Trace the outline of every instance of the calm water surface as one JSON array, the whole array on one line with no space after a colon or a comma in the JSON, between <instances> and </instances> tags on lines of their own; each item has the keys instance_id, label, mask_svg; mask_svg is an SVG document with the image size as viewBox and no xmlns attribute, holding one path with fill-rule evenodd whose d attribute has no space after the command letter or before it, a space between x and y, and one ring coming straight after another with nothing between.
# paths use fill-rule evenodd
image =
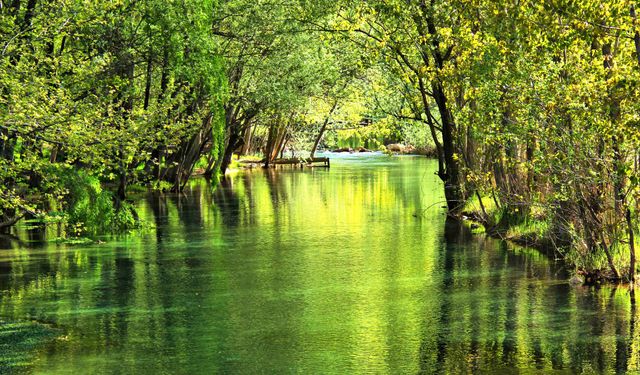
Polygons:
<instances>
[{"instance_id":1,"label":"calm water surface","mask_svg":"<svg viewBox=\"0 0 640 375\"><path fill-rule=\"evenodd\" d=\"M441 190L433 161L411 157L341 157L332 160L332 169L286 169L236 174L214 190L203 181L195 181L183 195L149 195L136 202L141 216L156 227L146 232L90 246L39 245L35 242L8 240L0 243L0 295L0 319L7 321L40 321L58 328L63 334L34 353L31 373L101 374L325 373L330 374L361 373L614 373L638 368L640 344L634 300L627 289L570 287L561 266L532 250L510 248L503 243L470 234L455 224L445 222ZM22 230L22 238L38 239L39 234Z\"/></svg>"}]
</instances>

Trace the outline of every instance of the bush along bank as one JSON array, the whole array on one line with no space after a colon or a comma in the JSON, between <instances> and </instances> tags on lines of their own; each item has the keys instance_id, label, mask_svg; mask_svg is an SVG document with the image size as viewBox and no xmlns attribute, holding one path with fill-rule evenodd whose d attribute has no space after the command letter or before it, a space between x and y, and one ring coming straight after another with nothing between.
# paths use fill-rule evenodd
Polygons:
<instances>
[{"instance_id":1,"label":"bush along bank","mask_svg":"<svg viewBox=\"0 0 640 375\"><path fill-rule=\"evenodd\" d=\"M586 221L589 217L553 216L559 211L556 206L552 211L550 206L541 205L529 206L519 205L519 208L505 207L493 196L482 196L478 194L467 201L461 215L463 219L470 221L474 233L479 234L483 233L491 237L511 242L523 246L534 248L554 259L563 261L572 274L571 282L591 285L605 283L636 282L637 265L635 261L635 249L639 244L632 222L628 221L629 216L624 217L624 222L618 223L619 227L608 225L605 230L598 233L590 232L586 225L580 226L573 220Z\"/></svg>"}]
</instances>

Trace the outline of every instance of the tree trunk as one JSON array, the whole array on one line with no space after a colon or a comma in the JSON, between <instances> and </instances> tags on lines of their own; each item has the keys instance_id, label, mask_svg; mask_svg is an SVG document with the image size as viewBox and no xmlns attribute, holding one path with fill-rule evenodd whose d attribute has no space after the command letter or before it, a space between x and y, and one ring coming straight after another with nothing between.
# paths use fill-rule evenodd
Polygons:
<instances>
[{"instance_id":1,"label":"tree trunk","mask_svg":"<svg viewBox=\"0 0 640 375\"><path fill-rule=\"evenodd\" d=\"M628 207L626 210L626 221L627 223L630 251L629 279L630 282L635 282L636 267L635 248L635 238L633 222L632 221L631 211Z\"/></svg>"},{"instance_id":2,"label":"tree trunk","mask_svg":"<svg viewBox=\"0 0 640 375\"><path fill-rule=\"evenodd\" d=\"M286 127L281 127L283 128L279 129L278 136L273 150L271 159L270 161L272 162L277 158L279 154L282 155L286 142L287 137L286 136Z\"/></svg>"},{"instance_id":3,"label":"tree trunk","mask_svg":"<svg viewBox=\"0 0 640 375\"><path fill-rule=\"evenodd\" d=\"M530 198L532 193L535 189L534 185L535 181L535 169L533 168L534 162L534 155L536 148L537 143L535 135L530 132L530 136L526 146L527 176L527 191Z\"/></svg>"},{"instance_id":4,"label":"tree trunk","mask_svg":"<svg viewBox=\"0 0 640 375\"><path fill-rule=\"evenodd\" d=\"M322 139L327 127L331 117L337 107L338 103L338 102L337 98L334 102L334 104L325 119L319 133L316 138L314 142L313 146L311 150L310 157L313 158L320 142Z\"/></svg>"},{"instance_id":5,"label":"tree trunk","mask_svg":"<svg viewBox=\"0 0 640 375\"><path fill-rule=\"evenodd\" d=\"M634 41L636 52L636 56L639 66L640 64L640 32L636 30L634 34ZM634 24L635 27L637 22L637 17L634 5L631 5L630 10L630 14L633 20Z\"/></svg>"},{"instance_id":6,"label":"tree trunk","mask_svg":"<svg viewBox=\"0 0 640 375\"><path fill-rule=\"evenodd\" d=\"M146 75L145 89L143 109L146 111L149 106L151 93L152 75L153 64L152 63L152 52L150 48L147 58Z\"/></svg>"},{"instance_id":7,"label":"tree trunk","mask_svg":"<svg viewBox=\"0 0 640 375\"><path fill-rule=\"evenodd\" d=\"M121 202L126 199L127 173L127 163L124 161L128 158L125 152L125 147L122 134L120 134L117 156L118 160L118 186L116 200L116 210L121 209ZM128 82L129 87L133 87L134 83L135 67L135 63L131 54L127 52L121 52L122 54L115 63L119 75ZM130 117L133 110L134 102L134 96L132 92L125 92L120 94L118 99L122 100L120 108L122 118L126 124ZM126 129L123 129L118 122L115 127L120 132L126 133Z\"/></svg>"},{"instance_id":8,"label":"tree trunk","mask_svg":"<svg viewBox=\"0 0 640 375\"><path fill-rule=\"evenodd\" d=\"M626 209L626 217L628 229L628 233L630 245L630 266L629 271L630 275L629 277L631 282L635 282L636 267L635 248L635 239L633 223L632 222L631 211L628 206ZM636 56L639 67L640 65L640 33L636 30L634 34L634 43L636 51ZM630 14L633 20L635 27L637 22L637 17L634 5L631 5L630 10ZM635 158L634 168L637 172L638 163L638 159ZM633 306L635 309L635 300L633 300Z\"/></svg>"},{"instance_id":9,"label":"tree trunk","mask_svg":"<svg viewBox=\"0 0 640 375\"><path fill-rule=\"evenodd\" d=\"M10 213L6 213L6 212L1 215L0 216L0 233L8 233L9 229L10 228L18 222L25 215L23 214L20 215L15 213L15 210L11 210L14 212Z\"/></svg>"},{"instance_id":10,"label":"tree trunk","mask_svg":"<svg viewBox=\"0 0 640 375\"><path fill-rule=\"evenodd\" d=\"M612 255L604 237L604 234L601 233L601 244L605 253L610 268L614 276L615 281L620 279L620 275L617 269L614 264Z\"/></svg>"},{"instance_id":11,"label":"tree trunk","mask_svg":"<svg viewBox=\"0 0 640 375\"><path fill-rule=\"evenodd\" d=\"M229 136L227 144L221 160L220 169L221 174L224 175L226 171L231 163L234 151L238 146L240 141L240 137L236 132L232 131Z\"/></svg>"},{"instance_id":12,"label":"tree trunk","mask_svg":"<svg viewBox=\"0 0 640 375\"><path fill-rule=\"evenodd\" d=\"M455 142L454 138L455 124L451 113L448 107L444 89L439 82L433 82L432 88L441 118L442 132L442 141L443 153L446 171L443 177L441 176L445 186L445 196L449 213L454 216L460 213L463 207L464 201L460 178L460 172L459 163L455 154Z\"/></svg>"},{"instance_id":13,"label":"tree trunk","mask_svg":"<svg viewBox=\"0 0 640 375\"><path fill-rule=\"evenodd\" d=\"M431 91L439 111L441 120L442 150L445 172L440 171L439 176L444 181L445 195L449 214L456 217L462 209L465 201L458 155L456 155L455 122L449 106L445 91L441 81L436 77L431 80ZM433 58L433 64L438 72L445 68L445 63L450 57L441 53L440 40L433 11L436 2L432 0L428 6L425 0L419 3L422 17L416 16L415 18L420 34L424 36L430 35L430 45L426 46L425 41L421 42L422 55L425 66L429 66L428 55ZM425 103L425 113L429 110L428 103ZM426 23L426 30L424 27L423 18Z\"/></svg>"},{"instance_id":14,"label":"tree trunk","mask_svg":"<svg viewBox=\"0 0 640 375\"><path fill-rule=\"evenodd\" d=\"M253 136L253 132L256 128L252 126L247 126L244 132L244 136L243 138L244 142L240 152L240 156L246 155L250 150L252 138Z\"/></svg>"}]
</instances>

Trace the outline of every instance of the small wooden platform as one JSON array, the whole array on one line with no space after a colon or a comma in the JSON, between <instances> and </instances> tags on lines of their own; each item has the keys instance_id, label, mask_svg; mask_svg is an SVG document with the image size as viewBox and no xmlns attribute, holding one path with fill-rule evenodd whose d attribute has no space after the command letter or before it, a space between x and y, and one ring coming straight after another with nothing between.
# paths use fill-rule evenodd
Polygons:
<instances>
[{"instance_id":1,"label":"small wooden platform","mask_svg":"<svg viewBox=\"0 0 640 375\"><path fill-rule=\"evenodd\" d=\"M277 159L272 162L273 165L299 165L301 168L305 166L312 167L323 167L330 168L330 159L326 157L321 157L319 158L291 158Z\"/></svg>"}]
</instances>

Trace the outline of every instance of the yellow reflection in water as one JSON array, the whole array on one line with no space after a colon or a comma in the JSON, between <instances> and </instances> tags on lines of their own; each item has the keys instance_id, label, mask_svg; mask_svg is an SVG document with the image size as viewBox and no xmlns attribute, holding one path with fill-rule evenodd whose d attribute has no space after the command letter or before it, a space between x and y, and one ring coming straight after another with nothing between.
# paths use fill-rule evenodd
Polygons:
<instances>
[{"instance_id":1,"label":"yellow reflection in water","mask_svg":"<svg viewBox=\"0 0 640 375\"><path fill-rule=\"evenodd\" d=\"M214 188L202 180L194 181L183 195L145 195L136 202L141 217L156 225L153 231L111 239L104 244L77 247L10 242L11 249L0 251L0 319L33 320L54 324L64 332L64 339L54 341L39 352L32 369L35 373L169 373L427 373L506 372L515 369L533 373L550 371L611 373L638 369L638 314L629 289L609 287L598 289L569 286L560 266L533 250L509 248L500 242L469 235L462 227L444 221L441 186L434 174L436 163L425 159L376 157L356 160L336 160L330 169L259 171L236 174ZM28 238L47 236L31 233Z\"/></svg>"}]
</instances>

